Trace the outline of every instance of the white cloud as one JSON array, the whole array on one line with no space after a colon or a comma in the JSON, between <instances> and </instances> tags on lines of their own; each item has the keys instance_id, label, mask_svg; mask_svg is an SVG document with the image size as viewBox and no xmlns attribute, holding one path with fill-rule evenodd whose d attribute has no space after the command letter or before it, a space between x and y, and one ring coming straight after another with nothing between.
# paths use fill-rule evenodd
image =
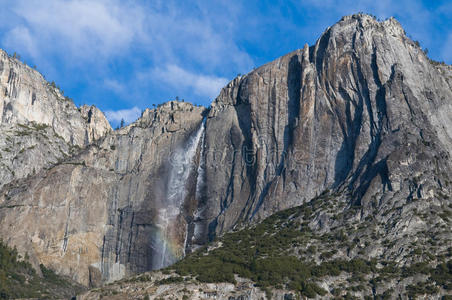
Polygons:
<instances>
[{"instance_id":1,"label":"white cloud","mask_svg":"<svg viewBox=\"0 0 452 300\"><path fill-rule=\"evenodd\" d=\"M110 122L119 122L123 119L126 123L130 123L136 120L141 114L141 110L137 107L132 107L134 108L118 110L117 111L109 110L105 111L105 114L107 118Z\"/></svg>"},{"instance_id":2,"label":"white cloud","mask_svg":"<svg viewBox=\"0 0 452 300\"><path fill-rule=\"evenodd\" d=\"M235 4L229 1L224 3L218 2L213 5L203 2L197 3L168 0L163 3L156 5L146 11L146 23L144 27L145 37L141 40L153 57L164 65L169 64L180 65L184 62L189 61L207 71L212 71L219 67L223 69L225 60L232 67L236 68L236 74L253 67L253 61L246 51L241 50L237 45L237 38L240 34L240 28L234 19Z\"/></svg>"},{"instance_id":3,"label":"white cloud","mask_svg":"<svg viewBox=\"0 0 452 300\"><path fill-rule=\"evenodd\" d=\"M448 37L442 49L442 55L444 60L449 62L452 61L452 33L451 31L448 35Z\"/></svg>"},{"instance_id":4,"label":"white cloud","mask_svg":"<svg viewBox=\"0 0 452 300\"><path fill-rule=\"evenodd\" d=\"M80 59L98 62L108 58L128 55L131 47L137 47L148 54L154 62L171 63L178 64L188 58L200 67L207 68L214 68L222 65L225 60L237 67L237 72L243 72L243 68L251 68L252 60L246 52L239 49L234 39L239 29L235 24L232 17L225 18L218 15L212 15L207 11L198 13L203 4L186 4L169 0L164 2L149 3L127 0L17 0L8 6L11 14L15 15L2 41L9 46L34 56L41 54L42 60L49 56L49 52L68 58L72 58L71 63ZM12 38L19 30L22 35L27 32L26 38ZM224 4L225 9L234 9L234 4Z\"/></svg>"},{"instance_id":5,"label":"white cloud","mask_svg":"<svg viewBox=\"0 0 452 300\"><path fill-rule=\"evenodd\" d=\"M108 89L119 95L123 95L126 90L126 89L125 85L114 79L105 79L104 82L104 86Z\"/></svg>"},{"instance_id":6,"label":"white cloud","mask_svg":"<svg viewBox=\"0 0 452 300\"><path fill-rule=\"evenodd\" d=\"M158 82L163 90L179 85L199 96L215 97L220 89L227 80L223 77L231 74L246 73L255 65L247 52L238 46L241 29L237 17L242 9L239 4L220 0L214 4L196 0L189 3L172 0L160 1L108 0L18 0L8 3L4 0L0 0L1 7L8 12L0 12L0 16L8 16L7 24L0 25L0 43L11 51L15 51L32 60L48 77L60 82L59 78L75 73L72 78L85 82L92 89L93 84L112 91L125 102L135 101L134 105L140 106L147 102L148 97L147 93L158 90L152 82L155 78L149 76L140 82L136 80L139 73L150 69L159 70L165 81L159 78ZM177 83L170 82L172 77ZM185 94L186 98L194 95ZM180 78L186 75L186 79Z\"/></svg>"},{"instance_id":7,"label":"white cloud","mask_svg":"<svg viewBox=\"0 0 452 300\"><path fill-rule=\"evenodd\" d=\"M21 49L25 42L35 48L24 47L31 54L47 51L63 53L69 51L71 56L87 58L101 58L113 54L117 54L129 47L135 34L139 32L142 19L142 15L137 8L127 6L115 0L98 0L94 1L80 0L70 0L66 1L56 0L41 1L37 0L18 0L12 6L12 10L22 22L18 24L8 32L6 36L13 36L17 31L28 32L27 41L23 39L10 40L10 45L15 42L17 47Z\"/></svg>"},{"instance_id":8,"label":"white cloud","mask_svg":"<svg viewBox=\"0 0 452 300\"><path fill-rule=\"evenodd\" d=\"M35 57L38 55L36 46L34 40L29 31L27 27L21 26L17 26L11 30L5 35L4 40L5 45L18 50L23 50L29 54L33 57Z\"/></svg>"},{"instance_id":9,"label":"white cloud","mask_svg":"<svg viewBox=\"0 0 452 300\"><path fill-rule=\"evenodd\" d=\"M174 87L190 88L195 94L201 96L206 96L212 99L218 95L221 89L228 81L226 78L192 73L175 65L167 65L163 68L157 68L152 70L151 73L152 78L166 83Z\"/></svg>"}]
</instances>

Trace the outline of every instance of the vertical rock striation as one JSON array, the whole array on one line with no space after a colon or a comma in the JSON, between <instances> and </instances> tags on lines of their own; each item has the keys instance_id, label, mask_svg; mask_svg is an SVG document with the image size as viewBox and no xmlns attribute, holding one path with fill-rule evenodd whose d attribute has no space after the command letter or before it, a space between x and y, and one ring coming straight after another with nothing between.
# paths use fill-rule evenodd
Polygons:
<instances>
[{"instance_id":1,"label":"vertical rock striation","mask_svg":"<svg viewBox=\"0 0 452 300\"><path fill-rule=\"evenodd\" d=\"M178 211L191 211L192 193L187 186L187 193L169 203L168 194L185 188L175 183L174 176L182 175L181 181L196 180L196 166L190 162L197 159L197 151L205 108L199 108L187 103L170 102L154 110L146 110L137 122L107 135L77 154L66 159L56 166L19 182L4 191L0 199L0 234L6 242L17 247L20 252L28 252L36 264L42 263L62 274L69 275L75 280L86 285L96 286L103 281L112 281L127 275L145 271L162 266L155 263L156 257L162 258L161 236L165 236L173 253L165 253L164 265L182 257L184 253L185 230L188 221ZM191 159L184 158L182 165L174 164L172 154L179 154L188 149L192 152ZM165 228L161 228L162 209L173 217ZM10 235L11 230L15 232L14 236Z\"/></svg>"},{"instance_id":2,"label":"vertical rock striation","mask_svg":"<svg viewBox=\"0 0 452 300\"><path fill-rule=\"evenodd\" d=\"M325 31L314 46L295 51L230 82L215 101L209 114L206 129L206 144L208 151L205 170L207 181L206 198L210 200L205 217L205 228L212 235L225 232L242 221L258 220L280 210L298 205L328 189L340 189L350 191L353 204L369 205L370 198L384 199L397 196L397 201L404 201L413 187L409 179L423 174L424 186L439 189L443 187L436 182L437 173L446 173L444 180L450 180L452 139L452 94L450 82L450 67L432 63L417 45L407 37L399 23L393 18L380 22L367 15L354 15L346 17ZM433 161L442 161L436 171L431 165ZM410 161L408 168L400 161ZM423 158L415 153L424 153Z\"/></svg>"},{"instance_id":3,"label":"vertical rock striation","mask_svg":"<svg viewBox=\"0 0 452 300\"><path fill-rule=\"evenodd\" d=\"M0 97L0 124L22 124L32 122L49 125L67 142L81 147L104 135L111 130L110 126L104 115L95 107L81 107L82 113L70 99L64 96L61 90L54 85L48 83L40 73L14 58L9 57L7 53L2 50L0 52L0 86L1 90Z\"/></svg>"}]
</instances>

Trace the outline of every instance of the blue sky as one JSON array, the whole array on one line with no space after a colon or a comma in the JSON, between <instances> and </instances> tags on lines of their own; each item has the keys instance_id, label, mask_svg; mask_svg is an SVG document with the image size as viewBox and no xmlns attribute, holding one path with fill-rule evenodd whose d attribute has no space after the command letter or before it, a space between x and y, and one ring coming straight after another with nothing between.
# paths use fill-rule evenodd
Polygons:
<instances>
[{"instance_id":1,"label":"blue sky","mask_svg":"<svg viewBox=\"0 0 452 300\"><path fill-rule=\"evenodd\" d=\"M339 20L342 16L362 11L373 14L382 19L393 16L401 22L409 36L419 41L424 48L428 48L430 58L452 64L452 1L376 0L270 1L201 1L59 0L0 0L0 47L11 54L16 52L31 66L36 65L38 70L50 81L55 81L76 104L94 104L103 109L114 126L122 118L129 122L134 120L144 108L179 97L195 104L208 105L217 95L222 86L237 75L247 73L252 69L298 48L302 48L305 43L312 44L326 28Z\"/></svg>"}]
</instances>

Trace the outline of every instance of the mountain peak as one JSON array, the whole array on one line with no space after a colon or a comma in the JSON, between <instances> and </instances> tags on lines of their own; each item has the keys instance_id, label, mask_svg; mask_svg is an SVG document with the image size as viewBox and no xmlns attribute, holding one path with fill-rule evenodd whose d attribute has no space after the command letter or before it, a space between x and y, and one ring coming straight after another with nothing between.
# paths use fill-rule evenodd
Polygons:
<instances>
[{"instance_id":1,"label":"mountain peak","mask_svg":"<svg viewBox=\"0 0 452 300\"><path fill-rule=\"evenodd\" d=\"M103 135L111 129L110 125L101 111L94 107L88 108L83 107L79 109L70 98L66 97L62 91L53 83L48 83L39 72L23 63L15 57L10 56L2 49L0 59L0 87L1 91L0 102L0 124L16 124L33 122L50 126L67 142L75 146L84 146L92 142L94 137L98 138ZM96 126L87 122L89 112L94 112L97 117ZM88 114L82 117L82 112Z\"/></svg>"},{"instance_id":2,"label":"mountain peak","mask_svg":"<svg viewBox=\"0 0 452 300\"><path fill-rule=\"evenodd\" d=\"M382 21L378 20L375 16L367 14L361 13L345 16L339 21L334 25L330 28L334 28L337 30L364 30L372 28L382 29L387 31L388 33L402 36L405 35L405 31L401 25L394 17L390 17Z\"/></svg>"}]
</instances>

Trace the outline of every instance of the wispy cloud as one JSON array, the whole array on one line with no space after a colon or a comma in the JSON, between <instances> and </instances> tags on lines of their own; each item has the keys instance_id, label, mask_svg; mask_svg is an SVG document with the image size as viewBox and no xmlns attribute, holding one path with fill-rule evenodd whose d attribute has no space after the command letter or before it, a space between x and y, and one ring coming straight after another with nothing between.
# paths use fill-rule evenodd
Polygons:
<instances>
[{"instance_id":1,"label":"wispy cloud","mask_svg":"<svg viewBox=\"0 0 452 300\"><path fill-rule=\"evenodd\" d=\"M195 95L206 96L212 99L218 95L221 89L228 81L226 78L192 73L175 65L167 65L163 68L157 68L152 70L150 74L154 80L163 82L174 87L185 88L192 89ZM147 78L147 75L141 75L141 78Z\"/></svg>"},{"instance_id":2,"label":"wispy cloud","mask_svg":"<svg viewBox=\"0 0 452 300\"><path fill-rule=\"evenodd\" d=\"M12 48L17 49L23 50L29 54L33 57L37 57L38 53L37 54L38 49L37 49L35 40L32 36L28 28L24 26L20 25L20 26L15 27L8 32L6 34L4 38L4 43Z\"/></svg>"},{"instance_id":3,"label":"wispy cloud","mask_svg":"<svg viewBox=\"0 0 452 300\"><path fill-rule=\"evenodd\" d=\"M37 0L18 0L12 5L12 11L22 20L6 34L9 39L10 46L22 49L23 47L33 55L47 51L59 54L63 54L85 59L90 58L100 59L106 56L119 53L129 47L135 36L140 30L142 23L142 15L137 7L127 6L116 0L98 0L94 1L80 0L70 0L66 1L54 0L41 1ZM26 32L28 38L11 39L19 31L23 37Z\"/></svg>"},{"instance_id":4,"label":"wispy cloud","mask_svg":"<svg viewBox=\"0 0 452 300\"><path fill-rule=\"evenodd\" d=\"M105 79L104 81L104 85L106 88L119 95L124 95L124 94L126 90L126 86L122 83L121 84L118 80L112 79Z\"/></svg>"},{"instance_id":5,"label":"wispy cloud","mask_svg":"<svg viewBox=\"0 0 452 300\"><path fill-rule=\"evenodd\" d=\"M146 23L145 27L146 37L143 42L152 55L159 58L165 64L170 63L178 65L192 61L191 67L202 67L205 71L214 70L224 66L226 60L230 66L240 69L252 67L253 61L249 54L237 45L237 37L240 33L240 28L236 21L236 5L229 1L218 1L213 4L209 4L202 1L192 1L184 2L169 0L153 6L146 10Z\"/></svg>"},{"instance_id":6,"label":"wispy cloud","mask_svg":"<svg viewBox=\"0 0 452 300\"><path fill-rule=\"evenodd\" d=\"M442 52L442 53L444 60L448 61L452 61L452 33L451 31L448 35L448 37L443 47Z\"/></svg>"},{"instance_id":7,"label":"wispy cloud","mask_svg":"<svg viewBox=\"0 0 452 300\"><path fill-rule=\"evenodd\" d=\"M5 0L0 0L1 7L9 12L1 12L0 16L8 16L8 24L0 25L0 43L13 51L17 51L24 57L31 58L40 70L46 71L50 78L56 80L63 74L70 80L81 77L98 90L102 87L107 93L112 92L126 103L142 106L148 101L153 84L149 81L156 78L144 78L148 81L137 82L137 74L153 69L160 72L164 79L156 81L166 90L177 85L185 87L185 91L192 91L194 95L185 94L184 97L203 96L197 100L206 103L208 98L213 98L231 74L244 73L254 66L251 56L238 45L237 39L241 29L237 23L238 14L241 9L238 4L220 0L214 4L208 4L195 0L188 3L173 0L146 2L130 0L20 0L1 4ZM128 91L124 93L124 86L128 86ZM170 82L171 78L177 80L177 83ZM68 72L77 74L68 77ZM189 76L184 80L180 79L184 75Z\"/></svg>"},{"instance_id":8,"label":"wispy cloud","mask_svg":"<svg viewBox=\"0 0 452 300\"><path fill-rule=\"evenodd\" d=\"M11 47L24 50L35 56L49 52L67 57L97 61L114 56L126 56L132 45L148 53L155 62L179 64L189 57L197 67L215 68L222 64L225 60L239 68L252 66L252 60L247 52L240 50L233 38L238 29L231 18L221 18L201 10L201 5L187 5L171 0L150 5L143 2L112 0L18 0L9 5L10 12L16 15L15 21L4 36L3 42ZM230 3L225 9L235 6Z\"/></svg>"},{"instance_id":9,"label":"wispy cloud","mask_svg":"<svg viewBox=\"0 0 452 300\"><path fill-rule=\"evenodd\" d=\"M138 107L134 107L129 109L115 110L117 111L111 110L104 111L107 118L110 122L116 123L122 121L120 120L124 120L126 123L130 123L136 120L141 115L141 111Z\"/></svg>"}]
</instances>

